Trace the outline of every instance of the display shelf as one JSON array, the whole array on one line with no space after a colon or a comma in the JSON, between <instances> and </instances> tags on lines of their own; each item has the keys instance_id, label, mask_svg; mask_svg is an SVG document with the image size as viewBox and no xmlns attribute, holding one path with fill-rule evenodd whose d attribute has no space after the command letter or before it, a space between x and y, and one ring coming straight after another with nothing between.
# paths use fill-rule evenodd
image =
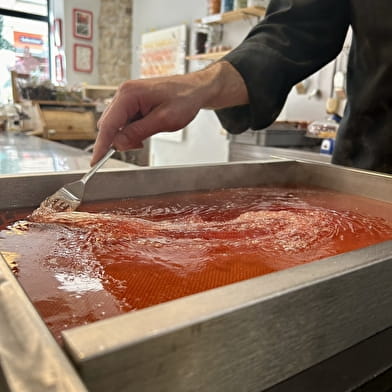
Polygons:
<instances>
[{"instance_id":1,"label":"display shelf","mask_svg":"<svg viewBox=\"0 0 392 392\"><path fill-rule=\"evenodd\" d=\"M87 107L94 108L96 104L92 103L76 101L70 101L50 100L33 100L32 102L42 106L64 106Z\"/></svg>"},{"instance_id":2,"label":"display shelf","mask_svg":"<svg viewBox=\"0 0 392 392\"><path fill-rule=\"evenodd\" d=\"M191 60L210 61L215 61L219 59L231 51L220 51L218 52L214 52L201 54L191 55L186 57L187 60Z\"/></svg>"},{"instance_id":3,"label":"display shelf","mask_svg":"<svg viewBox=\"0 0 392 392\"><path fill-rule=\"evenodd\" d=\"M108 98L113 97L118 88L118 86L103 85L92 85L84 84L82 87L82 92L83 98L91 99L93 100L100 99L104 99Z\"/></svg>"},{"instance_id":4,"label":"display shelf","mask_svg":"<svg viewBox=\"0 0 392 392\"><path fill-rule=\"evenodd\" d=\"M243 19L250 16L256 17L260 17L264 16L266 11L264 7L246 7L248 8L243 8L236 10L231 11L224 13L215 14L206 16L200 19L196 20L197 23L210 24L224 24Z\"/></svg>"}]
</instances>

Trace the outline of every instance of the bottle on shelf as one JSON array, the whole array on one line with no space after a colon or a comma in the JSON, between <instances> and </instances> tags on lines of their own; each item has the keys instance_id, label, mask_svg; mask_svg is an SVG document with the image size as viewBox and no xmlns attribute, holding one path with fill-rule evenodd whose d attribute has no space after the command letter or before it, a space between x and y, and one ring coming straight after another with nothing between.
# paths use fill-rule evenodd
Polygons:
<instances>
[{"instance_id":1,"label":"bottle on shelf","mask_svg":"<svg viewBox=\"0 0 392 392\"><path fill-rule=\"evenodd\" d=\"M206 47L208 39L210 32L210 30L208 26L203 24L199 24L196 28L196 35L195 44L196 48L195 53L198 54L202 54L206 53L207 48Z\"/></svg>"},{"instance_id":2,"label":"bottle on shelf","mask_svg":"<svg viewBox=\"0 0 392 392\"><path fill-rule=\"evenodd\" d=\"M221 7L221 0L209 0L208 3L208 14L211 15L220 13Z\"/></svg>"},{"instance_id":3,"label":"bottle on shelf","mask_svg":"<svg viewBox=\"0 0 392 392\"><path fill-rule=\"evenodd\" d=\"M248 0L234 0L234 4L233 9L235 10L243 8L246 8L247 6Z\"/></svg>"},{"instance_id":4,"label":"bottle on shelf","mask_svg":"<svg viewBox=\"0 0 392 392\"><path fill-rule=\"evenodd\" d=\"M222 0L221 3L221 13L224 13L232 11L234 6L234 0Z\"/></svg>"}]
</instances>

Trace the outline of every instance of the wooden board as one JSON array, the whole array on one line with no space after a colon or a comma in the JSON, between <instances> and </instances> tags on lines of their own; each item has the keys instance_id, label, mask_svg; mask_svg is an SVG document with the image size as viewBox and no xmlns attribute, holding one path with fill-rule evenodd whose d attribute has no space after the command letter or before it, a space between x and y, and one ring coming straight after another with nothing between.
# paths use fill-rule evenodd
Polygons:
<instances>
[{"instance_id":1,"label":"wooden board","mask_svg":"<svg viewBox=\"0 0 392 392\"><path fill-rule=\"evenodd\" d=\"M257 17L259 18L265 15L266 8L260 7L249 7L247 8L243 8L236 10L231 11L224 13L209 15L197 20L196 19L196 23L212 24L222 24L229 23L234 21L243 19L249 17Z\"/></svg>"},{"instance_id":2,"label":"wooden board","mask_svg":"<svg viewBox=\"0 0 392 392\"><path fill-rule=\"evenodd\" d=\"M73 111L68 109L52 110L41 108L43 117L45 124L44 137L53 140L95 140L96 136L96 120L93 111Z\"/></svg>"}]
</instances>

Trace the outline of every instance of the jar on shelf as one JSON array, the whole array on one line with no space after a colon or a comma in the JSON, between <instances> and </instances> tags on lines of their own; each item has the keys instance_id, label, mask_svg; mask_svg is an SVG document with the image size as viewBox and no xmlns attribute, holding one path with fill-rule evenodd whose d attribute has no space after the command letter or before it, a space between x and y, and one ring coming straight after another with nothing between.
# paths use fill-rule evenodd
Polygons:
<instances>
[{"instance_id":1,"label":"jar on shelf","mask_svg":"<svg viewBox=\"0 0 392 392\"><path fill-rule=\"evenodd\" d=\"M19 112L15 104L10 103L6 105L4 109L5 113L6 117L7 115L7 120L6 129L9 131L19 131L20 129L20 121Z\"/></svg>"},{"instance_id":2,"label":"jar on shelf","mask_svg":"<svg viewBox=\"0 0 392 392\"><path fill-rule=\"evenodd\" d=\"M247 6L250 7L262 7L266 8L268 5L270 1L271 0L247 0Z\"/></svg>"},{"instance_id":3,"label":"jar on shelf","mask_svg":"<svg viewBox=\"0 0 392 392\"><path fill-rule=\"evenodd\" d=\"M201 24L196 27L195 34L196 32L195 41L195 50L196 54L201 54L206 53L207 48L206 47L206 46L210 31L209 27L210 26Z\"/></svg>"},{"instance_id":4,"label":"jar on shelf","mask_svg":"<svg viewBox=\"0 0 392 392\"><path fill-rule=\"evenodd\" d=\"M248 0L234 0L234 10L240 9L242 8L246 8L247 6Z\"/></svg>"},{"instance_id":5,"label":"jar on shelf","mask_svg":"<svg viewBox=\"0 0 392 392\"><path fill-rule=\"evenodd\" d=\"M216 14L220 13L221 7L221 0L208 0L208 13L209 15Z\"/></svg>"},{"instance_id":6,"label":"jar on shelf","mask_svg":"<svg viewBox=\"0 0 392 392\"><path fill-rule=\"evenodd\" d=\"M233 10L234 4L234 0L222 0L221 3L221 13L229 12Z\"/></svg>"},{"instance_id":7,"label":"jar on shelf","mask_svg":"<svg viewBox=\"0 0 392 392\"><path fill-rule=\"evenodd\" d=\"M310 123L308 127L306 132L306 136L315 138L328 139L335 139L338 130L338 126L339 126L337 122L331 118L328 118L324 120L317 120Z\"/></svg>"}]
</instances>

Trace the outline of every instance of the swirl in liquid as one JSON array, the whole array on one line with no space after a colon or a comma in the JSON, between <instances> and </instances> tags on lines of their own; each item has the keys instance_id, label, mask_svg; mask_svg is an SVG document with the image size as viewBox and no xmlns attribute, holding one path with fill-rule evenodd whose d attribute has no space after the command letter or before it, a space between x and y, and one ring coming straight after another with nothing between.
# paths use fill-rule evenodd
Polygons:
<instances>
[{"instance_id":1,"label":"swirl in liquid","mask_svg":"<svg viewBox=\"0 0 392 392\"><path fill-rule=\"evenodd\" d=\"M322 190L308 189L259 187L217 190L209 192L190 192L138 199L97 203L84 206L82 212L65 212L46 214L33 214L24 221L20 220L1 233L0 249L17 256L15 271L20 282L52 332L60 342L62 330L239 281L251 278L392 239L392 205L354 196Z\"/></svg>"}]
</instances>

